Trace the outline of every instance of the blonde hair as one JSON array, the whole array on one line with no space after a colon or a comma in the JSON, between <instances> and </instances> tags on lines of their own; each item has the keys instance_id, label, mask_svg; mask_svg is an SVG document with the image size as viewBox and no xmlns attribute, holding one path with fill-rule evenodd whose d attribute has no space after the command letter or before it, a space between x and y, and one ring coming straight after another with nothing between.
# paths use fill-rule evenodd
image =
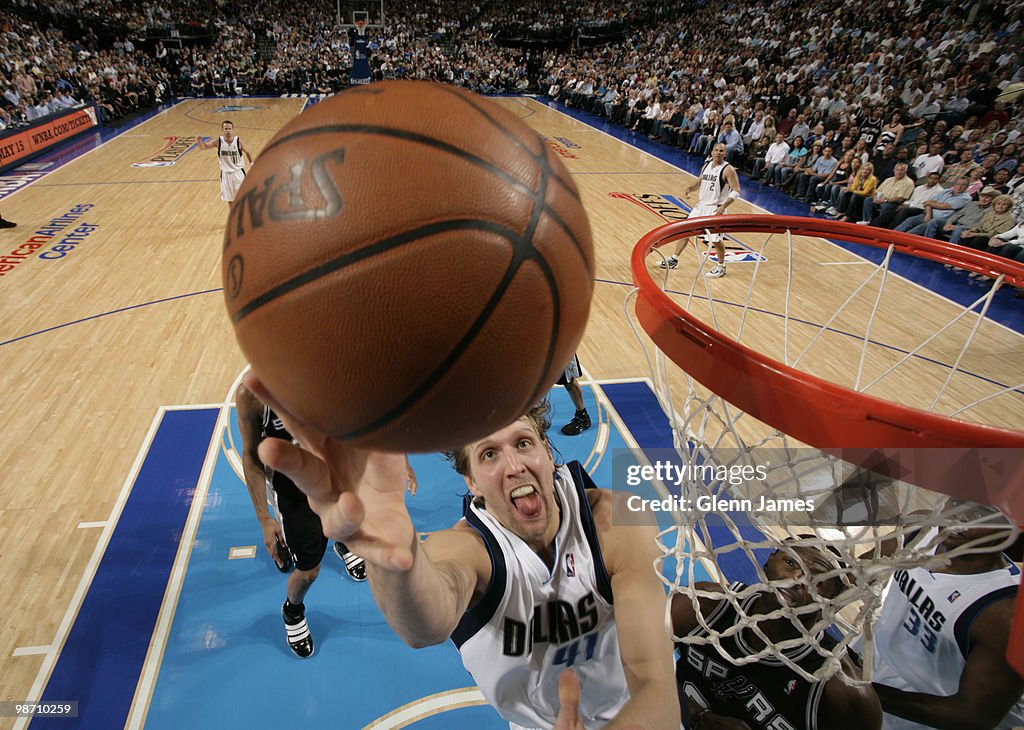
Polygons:
<instances>
[{"instance_id":1,"label":"blonde hair","mask_svg":"<svg viewBox=\"0 0 1024 730\"><path fill-rule=\"evenodd\" d=\"M1013 199L1010 195L1004 194L1000 194L993 199L992 204L994 208L997 203L1004 202L1008 203L1012 207L1013 203Z\"/></svg>"},{"instance_id":2,"label":"blonde hair","mask_svg":"<svg viewBox=\"0 0 1024 730\"><path fill-rule=\"evenodd\" d=\"M541 441L547 442L547 432L551 425L551 408L548 400L544 398L525 412L520 418L525 419L537 434ZM443 453L444 458L451 463L456 472L463 476L470 475L470 443L456 450L447 451Z\"/></svg>"}]
</instances>

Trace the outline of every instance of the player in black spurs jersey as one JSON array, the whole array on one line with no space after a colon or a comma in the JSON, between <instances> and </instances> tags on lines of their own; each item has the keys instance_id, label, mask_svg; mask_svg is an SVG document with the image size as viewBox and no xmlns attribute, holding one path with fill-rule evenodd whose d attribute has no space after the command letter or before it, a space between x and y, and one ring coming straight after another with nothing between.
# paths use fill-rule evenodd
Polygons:
<instances>
[{"instance_id":1,"label":"player in black spurs jersey","mask_svg":"<svg viewBox=\"0 0 1024 730\"><path fill-rule=\"evenodd\" d=\"M737 665L728 661L710 644L686 643L685 638L709 635L699 623L690 595L676 594L672 604L673 633L679 638L676 676L689 730L876 730L882 726L882 713L876 693L869 687L849 687L837 675L824 682L809 682L772 655L750 664ZM816 547L792 546L775 550L763 567L768 580L802 580L805 566L813 577L834 569L836 562ZM727 601L700 597L700 611L709 627L719 634L740 622L737 610ZM748 626L718 640L730 656L741 657L760 651L765 645ZM774 644L805 635L790 618L760 619L757 625ZM781 607L775 592L766 586L764 591L755 592L739 601L746 616L771 613ZM819 668L822 658L810 643L784 651L787 657L810 674ZM779 593L791 607L804 606L816 601L811 581L779 589ZM819 582L817 592L824 597L835 596L840 588L839 577ZM824 632L814 640L832 648L836 642ZM704 582L696 586L707 591L721 591L719 584ZM802 619L811 626L818 614L812 612ZM734 583L733 590L741 591L745 586Z\"/></svg>"},{"instance_id":2,"label":"player in black spurs jersey","mask_svg":"<svg viewBox=\"0 0 1024 730\"><path fill-rule=\"evenodd\" d=\"M242 439L242 458L245 480L263 532L264 543L279 570L289 574L287 580L287 596L282 611L289 646L298 657L307 658L314 653L314 640L306 622L303 599L310 587L317 578L328 540L324 537L320 520L310 507L306 496L285 476L266 467L258 457L258 444L266 438L279 438L292 441L292 437L271 409L263 405L243 383L236 392L236 406ZM365 581L365 561L338 542L334 550L344 562L347 573L356 580ZM271 515L268 503L273 505L276 515Z\"/></svg>"}]
</instances>

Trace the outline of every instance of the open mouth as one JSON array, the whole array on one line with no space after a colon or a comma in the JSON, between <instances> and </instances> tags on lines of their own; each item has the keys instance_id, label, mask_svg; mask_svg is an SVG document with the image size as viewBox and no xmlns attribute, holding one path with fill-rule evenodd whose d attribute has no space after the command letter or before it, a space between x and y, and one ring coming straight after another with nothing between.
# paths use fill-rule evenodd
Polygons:
<instances>
[{"instance_id":1,"label":"open mouth","mask_svg":"<svg viewBox=\"0 0 1024 730\"><path fill-rule=\"evenodd\" d=\"M799 605L801 601L800 593L795 587L789 587L785 588L779 588L779 593L788 606L795 606Z\"/></svg>"},{"instance_id":2,"label":"open mouth","mask_svg":"<svg viewBox=\"0 0 1024 730\"><path fill-rule=\"evenodd\" d=\"M540 516L542 509L542 503L541 496L534 485L524 485L514 488L510 494L511 501L514 509L518 514L527 519L532 519Z\"/></svg>"}]
</instances>

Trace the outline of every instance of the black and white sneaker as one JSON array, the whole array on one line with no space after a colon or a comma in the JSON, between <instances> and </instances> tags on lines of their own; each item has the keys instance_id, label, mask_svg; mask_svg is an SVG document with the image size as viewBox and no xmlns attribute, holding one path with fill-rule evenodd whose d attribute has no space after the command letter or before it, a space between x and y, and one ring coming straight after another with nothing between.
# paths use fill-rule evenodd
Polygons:
<instances>
[{"instance_id":1,"label":"black and white sneaker","mask_svg":"<svg viewBox=\"0 0 1024 730\"><path fill-rule=\"evenodd\" d=\"M282 615L285 626L287 642L292 651L300 658L309 658L314 652L314 643L304 615L304 604L295 605L286 600L282 608Z\"/></svg>"},{"instance_id":2,"label":"black and white sneaker","mask_svg":"<svg viewBox=\"0 0 1024 730\"><path fill-rule=\"evenodd\" d=\"M569 423L565 424L560 430L563 435L572 436L578 435L591 427L591 420L585 408L582 412L578 412Z\"/></svg>"},{"instance_id":3,"label":"black and white sneaker","mask_svg":"<svg viewBox=\"0 0 1024 730\"><path fill-rule=\"evenodd\" d=\"M366 573L365 559L350 551L343 543L335 541L334 546L335 554L343 561L346 572L352 579L359 582L367 580Z\"/></svg>"},{"instance_id":4,"label":"black and white sneaker","mask_svg":"<svg viewBox=\"0 0 1024 730\"><path fill-rule=\"evenodd\" d=\"M676 269L678 265L678 259L674 255L662 260L657 261L657 267L664 269Z\"/></svg>"}]
</instances>

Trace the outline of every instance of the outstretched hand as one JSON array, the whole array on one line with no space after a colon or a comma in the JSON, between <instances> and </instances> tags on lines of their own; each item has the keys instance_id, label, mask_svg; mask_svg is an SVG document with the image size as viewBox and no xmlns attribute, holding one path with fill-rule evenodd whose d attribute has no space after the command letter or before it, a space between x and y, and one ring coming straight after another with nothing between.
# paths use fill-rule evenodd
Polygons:
<instances>
[{"instance_id":1,"label":"outstretched hand","mask_svg":"<svg viewBox=\"0 0 1024 730\"><path fill-rule=\"evenodd\" d=\"M243 376L245 384L260 400L272 408L301 447L280 439L265 439L259 446L259 457L264 464L288 477L307 495L311 507L320 518L324 535L333 540L344 542L351 550L379 568L387 570L409 570L413 561L412 547L415 534L404 500L408 471L405 455L372 451L352 446L332 437L295 417L276 400L252 371Z\"/></svg>"},{"instance_id":2,"label":"outstretched hand","mask_svg":"<svg viewBox=\"0 0 1024 730\"><path fill-rule=\"evenodd\" d=\"M579 681L573 670L566 668L560 673L558 683L559 711L553 730L585 730L582 720L579 714L580 690Z\"/></svg>"}]
</instances>

